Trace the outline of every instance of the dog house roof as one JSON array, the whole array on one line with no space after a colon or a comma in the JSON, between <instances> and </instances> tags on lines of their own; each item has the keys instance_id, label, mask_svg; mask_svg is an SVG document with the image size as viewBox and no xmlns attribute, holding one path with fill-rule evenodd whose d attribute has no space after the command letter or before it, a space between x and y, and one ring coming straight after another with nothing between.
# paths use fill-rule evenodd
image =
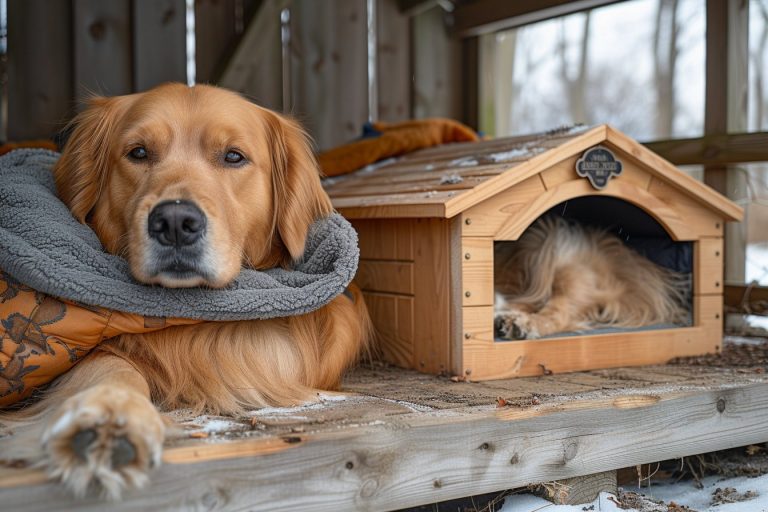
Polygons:
<instances>
[{"instance_id":1,"label":"dog house roof","mask_svg":"<svg viewBox=\"0 0 768 512\"><path fill-rule=\"evenodd\" d=\"M534 135L495 139L487 141L451 144L424 149L399 158L381 162L347 175L326 180L324 186L336 209L348 218L382 218L425 217L450 218L479 203L567 159L581 154L597 145L610 149L622 161L631 161L653 176L662 180L727 220L740 221L744 213L741 208L709 187L689 176L667 161L607 124L590 128L570 128Z\"/></svg>"}]
</instances>

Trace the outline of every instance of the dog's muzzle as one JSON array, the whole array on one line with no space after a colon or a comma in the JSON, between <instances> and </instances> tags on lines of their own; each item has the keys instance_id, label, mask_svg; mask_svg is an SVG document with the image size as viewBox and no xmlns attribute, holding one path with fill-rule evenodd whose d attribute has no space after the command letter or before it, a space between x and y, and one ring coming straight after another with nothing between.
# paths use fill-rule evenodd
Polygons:
<instances>
[{"instance_id":1,"label":"dog's muzzle","mask_svg":"<svg viewBox=\"0 0 768 512\"><path fill-rule=\"evenodd\" d=\"M150 243L146 268L150 276L160 275L172 281L162 281L166 285L173 283L177 286L184 282L199 282L199 277L208 280L212 275L207 256L206 230L207 218L203 211L193 202L181 200L172 200L159 203L150 212L147 219L147 231Z\"/></svg>"}]
</instances>

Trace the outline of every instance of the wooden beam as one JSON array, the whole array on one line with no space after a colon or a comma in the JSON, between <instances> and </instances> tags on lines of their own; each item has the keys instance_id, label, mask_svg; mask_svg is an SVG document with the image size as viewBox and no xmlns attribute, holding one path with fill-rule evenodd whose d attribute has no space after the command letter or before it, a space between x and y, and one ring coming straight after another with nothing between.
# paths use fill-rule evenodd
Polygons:
<instances>
[{"instance_id":1,"label":"wooden beam","mask_svg":"<svg viewBox=\"0 0 768 512\"><path fill-rule=\"evenodd\" d=\"M733 134L721 133L695 138L667 140L644 143L649 149L676 165L711 165L722 166L727 164L768 161L768 132L757 132L755 133Z\"/></svg>"},{"instance_id":2,"label":"wooden beam","mask_svg":"<svg viewBox=\"0 0 768 512\"><path fill-rule=\"evenodd\" d=\"M479 92L480 72L479 37L469 37L462 40L462 73L463 79L461 83L462 107L462 121L477 131L479 127Z\"/></svg>"},{"instance_id":3,"label":"wooden beam","mask_svg":"<svg viewBox=\"0 0 768 512\"><path fill-rule=\"evenodd\" d=\"M706 7L706 76L704 133L709 134L727 132L728 80L728 15L729 11L727 3L720 0L707 0ZM723 165L714 165L705 167L704 174L704 182L722 194L727 195L727 168Z\"/></svg>"},{"instance_id":4,"label":"wooden beam","mask_svg":"<svg viewBox=\"0 0 768 512\"><path fill-rule=\"evenodd\" d=\"M377 70L376 74L378 102L377 112L379 121L401 121L411 118L411 49L410 19L398 10L396 0L378 0L376 4L377 12L376 16L377 28Z\"/></svg>"},{"instance_id":5,"label":"wooden beam","mask_svg":"<svg viewBox=\"0 0 768 512\"><path fill-rule=\"evenodd\" d=\"M748 44L748 2L724 2L720 0L706 0L706 79L704 135L726 134L730 131L745 131L746 127L747 82ZM725 270L726 280L744 281L746 256L745 245L746 235L744 225L730 225L726 230L726 253ZM704 171L704 182L730 199L741 199L746 197L746 180L742 173L729 175L726 164L706 164Z\"/></svg>"},{"instance_id":6,"label":"wooden beam","mask_svg":"<svg viewBox=\"0 0 768 512\"><path fill-rule=\"evenodd\" d=\"M580 505L592 502L598 497L601 492L606 492L617 495L617 471L610 471L566 479L559 481L545 483L537 486L534 493L558 505Z\"/></svg>"},{"instance_id":7,"label":"wooden beam","mask_svg":"<svg viewBox=\"0 0 768 512\"><path fill-rule=\"evenodd\" d=\"M465 408L462 413L418 412L362 418L329 430L250 439L228 442L210 442L165 449L163 466L151 474L151 484L142 490L127 492L124 501L107 504L98 498L73 499L56 484L45 482L45 474L28 470L0 479L4 509L21 512L55 508L86 511L109 510L220 509L336 511L341 510L391 510L610 470L768 441L768 385L758 373L748 377L753 383L718 387L710 381L706 389L688 387L686 391L671 392L669 383L634 391L610 393L598 399L585 397L548 406ZM394 399L368 402L386 412L391 409ZM531 390L542 389L547 379L530 381ZM470 398L478 385L459 385ZM490 391L507 397L510 391L501 388ZM638 374L647 379L650 374L644 369ZM440 381L444 389L453 384ZM381 390L382 381L373 385Z\"/></svg>"},{"instance_id":8,"label":"wooden beam","mask_svg":"<svg viewBox=\"0 0 768 512\"><path fill-rule=\"evenodd\" d=\"M465 71L461 68L462 54L461 42L450 35L445 24L445 13L441 7L435 7L414 17L411 21L412 61L412 93L413 99L412 114L414 118L445 117L456 119L462 119L462 102L461 85L464 80Z\"/></svg>"},{"instance_id":9,"label":"wooden beam","mask_svg":"<svg viewBox=\"0 0 768 512\"><path fill-rule=\"evenodd\" d=\"M705 107L705 124L704 129L706 134L727 132L728 80L728 16L729 12L728 3L720 0L707 0L706 7L706 72Z\"/></svg>"},{"instance_id":10,"label":"wooden beam","mask_svg":"<svg viewBox=\"0 0 768 512\"><path fill-rule=\"evenodd\" d=\"M586 10L619 2L624 0L520 0L516 1L502 0L477 0L457 7L454 14L456 32L463 37L475 36L495 31L512 28Z\"/></svg>"},{"instance_id":11,"label":"wooden beam","mask_svg":"<svg viewBox=\"0 0 768 512\"><path fill-rule=\"evenodd\" d=\"M430 9L438 4L438 0L396 0L397 6L400 12L407 16L413 16Z\"/></svg>"},{"instance_id":12,"label":"wooden beam","mask_svg":"<svg viewBox=\"0 0 768 512\"><path fill-rule=\"evenodd\" d=\"M753 286L741 284L726 284L724 291L724 301L726 306L736 308L740 308L751 303L762 302L768 304L768 286Z\"/></svg>"},{"instance_id":13,"label":"wooden beam","mask_svg":"<svg viewBox=\"0 0 768 512\"><path fill-rule=\"evenodd\" d=\"M254 100L259 105L279 111L283 106L282 75L283 65L282 58L280 13L291 4L288 0L267 0L261 3L257 13L253 16L220 74L217 75L216 68L210 61L206 60L206 72L211 80L215 80L218 85L237 91ZM227 18L216 23L229 22ZM219 51L226 53L223 45ZM206 59L213 57L209 55Z\"/></svg>"}]
</instances>

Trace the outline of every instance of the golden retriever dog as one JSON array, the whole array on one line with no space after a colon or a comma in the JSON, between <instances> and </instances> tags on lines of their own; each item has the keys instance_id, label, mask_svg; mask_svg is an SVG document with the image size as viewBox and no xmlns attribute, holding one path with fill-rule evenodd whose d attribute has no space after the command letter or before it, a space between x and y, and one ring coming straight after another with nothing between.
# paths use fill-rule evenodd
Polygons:
<instances>
[{"instance_id":1,"label":"golden retriever dog","mask_svg":"<svg viewBox=\"0 0 768 512\"><path fill-rule=\"evenodd\" d=\"M499 243L495 251L495 326L497 336L510 339L534 339L558 333L608 327L632 328L660 324L685 324L689 313L685 305L685 278L655 264L626 246L620 239L604 231L571 223L559 217L544 217L527 230L516 243Z\"/></svg>"},{"instance_id":2,"label":"golden retriever dog","mask_svg":"<svg viewBox=\"0 0 768 512\"><path fill-rule=\"evenodd\" d=\"M58 194L77 219L90 225L109 252L125 256L137 281L168 287L224 287L235 278L243 266L258 269L290 265L303 254L309 225L332 212L331 202L321 186L318 168L308 138L296 122L254 105L234 93L207 85L165 84L147 92L111 98L95 98L75 120L73 132L54 171ZM352 299L344 294L311 314L269 320L224 322L172 327L145 335L125 335L106 341L51 386L43 400L20 412L22 425L12 420L15 433L10 455L38 458L52 475L80 496L92 487L115 499L124 488L146 484L148 471L159 463L168 423L158 411L180 408L215 414L240 414L246 409L270 405L287 406L317 398L316 389L331 390L338 387L343 373L366 347L369 321L360 291L351 286Z\"/></svg>"}]
</instances>

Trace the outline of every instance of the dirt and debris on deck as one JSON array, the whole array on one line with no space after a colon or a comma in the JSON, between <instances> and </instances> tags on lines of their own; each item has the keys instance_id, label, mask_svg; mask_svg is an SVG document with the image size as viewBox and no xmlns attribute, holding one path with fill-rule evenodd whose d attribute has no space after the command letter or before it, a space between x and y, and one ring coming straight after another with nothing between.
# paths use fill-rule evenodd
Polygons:
<instances>
[{"instance_id":1,"label":"dirt and debris on deck","mask_svg":"<svg viewBox=\"0 0 768 512\"><path fill-rule=\"evenodd\" d=\"M610 369L536 377L479 382L456 381L447 376L427 375L377 362L362 365L347 374L340 393L320 393L315 403L279 408L265 408L253 411L241 418L191 415L188 411L180 410L170 414L182 426L172 438L171 445L182 443L187 439L229 440L278 436L287 439L301 435L364 425L376 425L384 421L396 426L400 415L412 413L434 416L455 416L468 409L518 409L555 407L559 404L580 400L605 398L621 395L664 393L670 390L692 390L709 386L716 379L721 386L736 386L751 382L763 382L768 376L768 339L733 337L726 339L721 353L696 357L677 358L667 365Z\"/></svg>"}]
</instances>

